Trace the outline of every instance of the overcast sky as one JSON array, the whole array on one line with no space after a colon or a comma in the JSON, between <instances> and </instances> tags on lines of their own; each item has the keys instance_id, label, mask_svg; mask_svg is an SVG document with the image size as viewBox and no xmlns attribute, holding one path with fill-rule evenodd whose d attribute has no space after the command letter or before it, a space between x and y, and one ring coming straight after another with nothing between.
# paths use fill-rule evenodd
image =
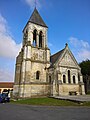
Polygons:
<instances>
[{"instance_id":1,"label":"overcast sky","mask_svg":"<svg viewBox=\"0 0 90 120\"><path fill-rule=\"evenodd\" d=\"M48 45L51 51L51 55L58 51L64 48L65 47L65 43L68 43L69 47L74 55L77 61L80 62L83 60L90 59L90 0L36 0L37 3L36 6L40 14L45 22L49 28L48 29ZM14 81L15 61L15 59L20 50L22 43L22 31L33 11L35 6L35 0L0 0L0 81Z\"/></svg>"}]
</instances>

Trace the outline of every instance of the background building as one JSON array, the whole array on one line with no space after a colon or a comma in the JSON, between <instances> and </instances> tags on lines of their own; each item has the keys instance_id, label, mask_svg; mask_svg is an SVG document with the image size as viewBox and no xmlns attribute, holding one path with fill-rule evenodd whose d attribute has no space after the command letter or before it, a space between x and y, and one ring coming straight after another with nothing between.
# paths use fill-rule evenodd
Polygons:
<instances>
[{"instance_id":1,"label":"background building","mask_svg":"<svg viewBox=\"0 0 90 120\"><path fill-rule=\"evenodd\" d=\"M1 93L6 90L10 90L13 91L13 87L14 83L12 82L0 82L0 93Z\"/></svg>"}]
</instances>

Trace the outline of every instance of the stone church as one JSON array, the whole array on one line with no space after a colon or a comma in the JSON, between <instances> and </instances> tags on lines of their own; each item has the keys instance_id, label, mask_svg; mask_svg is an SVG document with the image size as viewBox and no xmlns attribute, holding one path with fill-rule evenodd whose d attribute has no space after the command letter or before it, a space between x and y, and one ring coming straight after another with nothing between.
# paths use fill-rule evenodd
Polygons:
<instances>
[{"instance_id":1,"label":"stone church","mask_svg":"<svg viewBox=\"0 0 90 120\"><path fill-rule=\"evenodd\" d=\"M23 42L21 50L19 53L19 54L16 59L15 78L14 85L14 89L13 93L15 96L22 97L31 97L48 96L52 96L69 95L73 94L77 95L81 95L85 94L83 80L81 72L81 69L78 64L76 60L73 55L68 46L68 44L66 44L64 49L50 56L50 50L47 45L48 41L47 40L47 32L48 28L36 8L35 8L31 16L23 30Z\"/></svg>"}]
</instances>

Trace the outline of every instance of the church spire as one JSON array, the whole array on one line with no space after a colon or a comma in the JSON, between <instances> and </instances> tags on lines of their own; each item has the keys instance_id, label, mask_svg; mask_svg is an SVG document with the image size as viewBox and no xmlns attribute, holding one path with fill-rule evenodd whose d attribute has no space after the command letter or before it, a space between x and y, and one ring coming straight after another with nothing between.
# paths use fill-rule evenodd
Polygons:
<instances>
[{"instance_id":1,"label":"church spire","mask_svg":"<svg viewBox=\"0 0 90 120\"><path fill-rule=\"evenodd\" d=\"M39 25L44 27L48 27L47 26L40 15L37 9L36 10L36 6L29 20L29 22Z\"/></svg>"}]
</instances>

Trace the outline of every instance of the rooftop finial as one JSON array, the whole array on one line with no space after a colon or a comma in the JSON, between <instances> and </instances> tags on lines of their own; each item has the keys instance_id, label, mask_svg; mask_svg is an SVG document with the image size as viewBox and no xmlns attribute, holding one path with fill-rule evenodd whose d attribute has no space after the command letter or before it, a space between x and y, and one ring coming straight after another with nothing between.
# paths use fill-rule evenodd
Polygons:
<instances>
[{"instance_id":1,"label":"rooftop finial","mask_svg":"<svg viewBox=\"0 0 90 120\"><path fill-rule=\"evenodd\" d=\"M67 42L65 45L68 46Z\"/></svg>"},{"instance_id":2,"label":"rooftop finial","mask_svg":"<svg viewBox=\"0 0 90 120\"><path fill-rule=\"evenodd\" d=\"M65 46L65 48L68 48L68 43L66 43Z\"/></svg>"}]
</instances>

